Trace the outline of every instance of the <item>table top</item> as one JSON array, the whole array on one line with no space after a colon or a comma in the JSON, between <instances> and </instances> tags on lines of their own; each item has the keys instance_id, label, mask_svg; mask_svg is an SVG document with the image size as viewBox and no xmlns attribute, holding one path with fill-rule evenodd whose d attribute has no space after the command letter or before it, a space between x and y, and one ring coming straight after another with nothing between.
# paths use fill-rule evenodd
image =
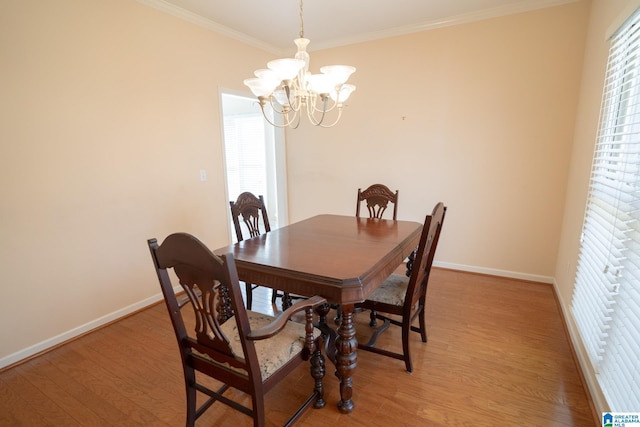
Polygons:
<instances>
[{"instance_id":1,"label":"table top","mask_svg":"<svg viewBox=\"0 0 640 427\"><path fill-rule=\"evenodd\" d=\"M418 244L422 226L419 222L386 220L337 215L319 215L216 250L217 254L233 253L240 279L244 281L306 296L320 295L333 303L354 303L362 301L394 271Z\"/></svg>"}]
</instances>

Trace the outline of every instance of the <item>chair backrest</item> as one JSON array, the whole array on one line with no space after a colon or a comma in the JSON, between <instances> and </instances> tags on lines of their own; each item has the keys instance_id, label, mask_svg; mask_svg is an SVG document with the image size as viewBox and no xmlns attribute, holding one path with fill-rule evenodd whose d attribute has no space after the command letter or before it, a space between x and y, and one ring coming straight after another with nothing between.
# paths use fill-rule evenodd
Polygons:
<instances>
[{"instance_id":1,"label":"chair backrest","mask_svg":"<svg viewBox=\"0 0 640 427\"><path fill-rule=\"evenodd\" d=\"M237 197L236 201L230 201L230 205L231 213L238 243L244 239L239 217L242 216L242 220L246 227L249 233L249 238L255 237L259 235L270 231L270 226L264 200L262 195L256 196L249 192L243 192ZM261 217L263 225L263 232L260 227Z\"/></svg>"},{"instance_id":2,"label":"chair backrest","mask_svg":"<svg viewBox=\"0 0 640 427\"><path fill-rule=\"evenodd\" d=\"M405 299L405 310L410 310L422 298L426 298L426 291L429 277L441 231L447 209L441 201L435 205L431 214L426 216L418 247L416 251Z\"/></svg>"},{"instance_id":3,"label":"chair backrest","mask_svg":"<svg viewBox=\"0 0 640 427\"><path fill-rule=\"evenodd\" d=\"M195 237L185 233L176 233L167 237L159 247L156 239L147 240L179 346L183 363L207 365L206 373L214 377L223 378L228 383L245 390L255 390L261 382L260 369L253 340L241 340L244 354L235 354L222 328L226 321L235 322L240 337L246 336L250 331L249 321L240 290L238 277L233 256L229 254L218 257ZM168 271L173 270L190 301L195 318L189 321L195 324L193 332L188 332L183 315L184 309L179 308ZM250 375L238 375L236 380L229 381L230 371L229 366L244 370ZM211 363L196 353L203 354L219 363ZM228 320L234 315L234 320Z\"/></svg>"},{"instance_id":4,"label":"chair backrest","mask_svg":"<svg viewBox=\"0 0 640 427\"><path fill-rule=\"evenodd\" d=\"M393 214L392 219L396 221L397 217L398 197L399 191L392 192L388 187L382 184L373 184L363 191L359 187L357 196L356 217L360 217L360 206L362 201L366 201L368 211L370 218L382 218L389 203L393 203Z\"/></svg>"}]
</instances>

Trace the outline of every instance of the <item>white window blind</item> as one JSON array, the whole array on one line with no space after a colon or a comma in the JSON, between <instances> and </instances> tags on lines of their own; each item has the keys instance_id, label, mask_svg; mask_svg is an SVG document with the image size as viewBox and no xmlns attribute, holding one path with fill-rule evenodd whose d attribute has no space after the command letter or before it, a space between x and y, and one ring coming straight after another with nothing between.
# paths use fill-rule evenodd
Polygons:
<instances>
[{"instance_id":1,"label":"white window blind","mask_svg":"<svg viewBox=\"0 0 640 427\"><path fill-rule=\"evenodd\" d=\"M240 193L248 191L257 196L263 194L271 229L275 229L287 222L286 165L285 159L284 132L268 124L256 102L255 97L221 92L221 103L223 120L225 172L228 200L235 200ZM230 234L235 240L235 234L231 217L229 217Z\"/></svg>"},{"instance_id":2,"label":"white window blind","mask_svg":"<svg viewBox=\"0 0 640 427\"><path fill-rule=\"evenodd\" d=\"M263 119L259 111L254 114L224 115L224 128L225 150L229 195L232 199L242 192L249 191L257 195L263 195L267 198L267 177L265 155L265 140Z\"/></svg>"},{"instance_id":3,"label":"white window blind","mask_svg":"<svg viewBox=\"0 0 640 427\"><path fill-rule=\"evenodd\" d=\"M612 411L633 412L640 409L640 160L640 13L636 12L618 31L612 38L607 69L587 204L582 233L581 246L572 304L572 312L600 385Z\"/></svg>"}]
</instances>

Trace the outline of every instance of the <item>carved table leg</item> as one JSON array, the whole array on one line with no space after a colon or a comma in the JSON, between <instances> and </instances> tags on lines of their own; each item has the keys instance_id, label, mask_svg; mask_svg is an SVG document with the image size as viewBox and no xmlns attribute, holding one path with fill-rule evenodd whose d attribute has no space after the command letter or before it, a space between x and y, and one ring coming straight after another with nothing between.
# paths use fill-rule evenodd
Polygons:
<instances>
[{"instance_id":1,"label":"carved table leg","mask_svg":"<svg viewBox=\"0 0 640 427\"><path fill-rule=\"evenodd\" d=\"M342 306L342 322L338 329L338 336L336 340L336 351L335 362L338 376L340 380L340 389L341 399L338 403L338 408L341 412L346 413L352 412L354 408L354 404L352 400L352 375L357 365L357 349L358 345L355 336L355 328L353 324L353 320L354 304L347 304Z\"/></svg>"}]
</instances>

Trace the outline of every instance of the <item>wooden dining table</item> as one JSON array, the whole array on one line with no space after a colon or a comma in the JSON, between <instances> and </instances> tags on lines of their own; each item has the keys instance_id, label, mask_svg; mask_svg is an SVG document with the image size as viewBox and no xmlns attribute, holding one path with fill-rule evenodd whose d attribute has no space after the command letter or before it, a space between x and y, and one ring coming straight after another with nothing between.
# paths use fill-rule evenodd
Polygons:
<instances>
[{"instance_id":1,"label":"wooden dining table","mask_svg":"<svg viewBox=\"0 0 640 427\"><path fill-rule=\"evenodd\" d=\"M233 253L240 280L303 296L321 295L330 303L341 306L342 319L336 331L335 354L328 355L335 363L336 373L340 380L340 400L337 406L342 413L351 413L355 407L352 398L353 374L357 364L357 343L353 321L354 304L363 301L416 249L423 224L411 221L386 220L327 214L315 216L214 251L218 254ZM330 310L325 306L324 316Z\"/></svg>"}]
</instances>

